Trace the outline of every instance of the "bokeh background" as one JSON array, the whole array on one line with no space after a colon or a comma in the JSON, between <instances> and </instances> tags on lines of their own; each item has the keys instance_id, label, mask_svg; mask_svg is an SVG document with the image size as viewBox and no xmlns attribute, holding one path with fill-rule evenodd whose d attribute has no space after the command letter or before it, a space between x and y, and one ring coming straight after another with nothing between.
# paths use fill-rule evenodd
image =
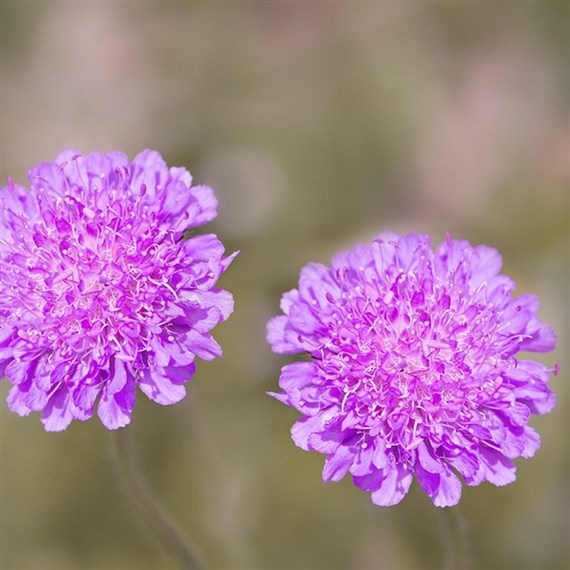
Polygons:
<instances>
[{"instance_id":1,"label":"bokeh background","mask_svg":"<svg viewBox=\"0 0 570 570\"><path fill-rule=\"evenodd\" d=\"M239 257L221 282L236 295L236 313L215 332L224 349L224 360L201 364L184 402L166 409L139 397L132 424L141 462L157 495L199 546L209 568L372 569L426 569L441 566L437 511L416 486L400 506L379 509L349 481L323 486L320 476L323 457L296 449L287 433L297 414L264 394L275 387L284 358L272 355L264 340L265 320L277 313L280 293L295 286L300 266L311 260L327 263L333 251L368 240L381 230L430 232L437 242L447 233L502 250L505 271L516 279L520 292L536 292L542 300L540 316L559 331L558 351L540 358L548 364L561 363L561 372L553 381L559 402L553 414L532 420L544 442L534 459L518 461L518 481L507 487L465 488L460 509L467 523L474 569L568 569L569 496L568 283L568 82L568 6L557 1L461 2L283 2L1 1L1 179L24 181L28 168L70 146L82 151L122 149L132 156L147 146L161 151L170 164L188 166L198 182L213 185L220 199L219 219L210 226ZM140 521L117 481L110 434L95 419L58 434L45 434L37 414L21 420L1 404L1 569L173 569L175 562Z\"/></svg>"}]
</instances>

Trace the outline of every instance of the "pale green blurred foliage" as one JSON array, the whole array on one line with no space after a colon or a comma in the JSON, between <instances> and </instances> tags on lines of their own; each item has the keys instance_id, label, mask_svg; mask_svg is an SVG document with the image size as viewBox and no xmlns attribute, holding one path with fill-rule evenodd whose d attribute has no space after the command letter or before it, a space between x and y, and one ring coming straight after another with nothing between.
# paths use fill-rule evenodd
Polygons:
<instances>
[{"instance_id":1,"label":"pale green blurred foliage","mask_svg":"<svg viewBox=\"0 0 570 570\"><path fill-rule=\"evenodd\" d=\"M552 414L531 421L542 435L542 448L533 459L519 461L518 480L510 486L465 488L460 508L468 522L475 568L568 568L569 493L568 482L568 50L567 5L562 2L112 2L14 2L2 0L2 90L1 177L24 181L26 169L70 146L82 151L122 149L132 156L145 147L158 148L170 164L189 166L198 182L213 185L220 199L220 216L212 226L230 250L242 251L221 282L236 298L235 315L214 334L224 348L224 360L201 364L181 404L163 408L139 397L131 426L139 443L141 461L156 492L201 549L212 568L438 568L442 556L435 509L416 486L400 506L381 510L348 481L325 486L319 478L324 457L296 449L287 433L297 414L264 394L277 386L279 367L288 360L272 355L263 338L266 319L277 313L280 293L295 286L300 266L311 260L327 263L333 251L368 239L381 230L426 231L439 241L446 232L502 250L506 271L518 281L520 291L541 296L540 316L560 333L557 353L538 357L544 362L561 364L561 374L553 380L559 403ZM59 434L45 434L37 414L23 420L10 413L2 401L1 569L169 569L175 564L139 521L122 494L111 461L110 436L95 418Z\"/></svg>"}]
</instances>

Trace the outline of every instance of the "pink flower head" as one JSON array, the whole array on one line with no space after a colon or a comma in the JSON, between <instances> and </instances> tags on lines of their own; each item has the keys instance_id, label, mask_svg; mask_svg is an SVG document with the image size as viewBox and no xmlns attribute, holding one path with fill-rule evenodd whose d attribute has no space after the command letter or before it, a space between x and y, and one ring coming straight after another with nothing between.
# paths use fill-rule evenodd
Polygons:
<instances>
[{"instance_id":1,"label":"pink flower head","mask_svg":"<svg viewBox=\"0 0 570 570\"><path fill-rule=\"evenodd\" d=\"M183 168L168 168L158 152L145 150L131 162L122 152L82 154L64 150L54 162L41 164L29 172L30 189L10 182L0 192L2 215L0 226L0 371L13 385L7 398L10 409L22 416L40 410L46 431L64 430L73 419L84 420L92 417L95 407L103 424L111 430L128 425L135 402L136 386L155 402L166 405L178 402L185 396L185 384L195 372L195 356L207 360L221 356L221 348L208 332L232 313L234 303L231 294L214 286L235 255L224 257L224 247L213 233L183 239L184 232L216 218L217 200L209 186L192 186L192 176Z\"/></svg>"},{"instance_id":2,"label":"pink flower head","mask_svg":"<svg viewBox=\"0 0 570 570\"><path fill-rule=\"evenodd\" d=\"M311 262L301 270L299 287L283 295L281 306L283 313L268 323L268 341L275 353L307 353L310 359L283 366L280 378L281 393L271 395L303 414L291 429L294 442L301 448L326 454L322 479L336 482L350 472L357 487L371 493L372 502L385 506L397 504L405 496L414 477L436 506L450 506L459 503L462 485L459 474L467 485L477 485L486 480L500 486L515 480L514 457L531 457L540 446L539 435L527 425L531 414L545 414L554 407L554 394L547 385L551 371L539 363L517 357L519 351L551 351L556 339L552 329L542 324L536 315L538 300L530 294L512 298L515 282L500 273L502 259L496 250L449 238L432 252L429 237L411 233L405 236L381 235L369 246L361 245L332 257L332 268Z\"/></svg>"}]
</instances>

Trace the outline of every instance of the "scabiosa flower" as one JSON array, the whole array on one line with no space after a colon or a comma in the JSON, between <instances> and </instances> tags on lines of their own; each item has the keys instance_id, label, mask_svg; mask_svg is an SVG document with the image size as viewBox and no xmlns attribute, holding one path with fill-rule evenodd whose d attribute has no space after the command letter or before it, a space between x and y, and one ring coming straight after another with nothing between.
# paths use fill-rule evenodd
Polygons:
<instances>
[{"instance_id":1,"label":"scabiosa flower","mask_svg":"<svg viewBox=\"0 0 570 570\"><path fill-rule=\"evenodd\" d=\"M462 487L458 473L469 486L486 481L502 486L515 480L514 457L530 457L539 447L539 436L527 423L531 414L549 413L554 404L554 395L547 385L551 371L539 363L517 357L518 351L549 351L555 347L554 331L541 323L536 314L538 302L535 296L523 295L513 299L514 281L499 273L502 261L497 250L449 238L433 252L428 236L382 234L370 246L361 245L332 257L332 268L311 262L302 269L298 288L284 294L280 305L284 314L269 321L267 338L274 352L287 354L306 353L309 360L284 365L280 378L281 393L271 395L303 414L291 430L293 441L304 450L315 450L326 455L322 479L336 481L350 473L356 486L371 493L372 502L385 506L396 504L405 496L414 477L436 506L452 506L459 502Z\"/></svg>"},{"instance_id":2,"label":"scabiosa flower","mask_svg":"<svg viewBox=\"0 0 570 570\"><path fill-rule=\"evenodd\" d=\"M64 430L73 419L84 420L91 417L96 406L101 422L111 430L128 424L135 402L136 386L155 402L165 405L178 402L185 396L185 384L195 372L195 356L208 361L221 355L221 349L209 332L218 323L228 318L234 308L231 294L214 286L235 255L224 257L224 247L213 233L183 239L185 232L216 218L217 200L209 186L192 186L192 177L185 168L168 168L158 152L145 150L131 162L122 152L95 153L85 156L70 150L62 152L54 162L41 164L29 172L30 189L10 182L0 190L2 217L0 224L0 371L13 385L8 395L8 408L22 416L40 410L46 431Z\"/></svg>"}]
</instances>

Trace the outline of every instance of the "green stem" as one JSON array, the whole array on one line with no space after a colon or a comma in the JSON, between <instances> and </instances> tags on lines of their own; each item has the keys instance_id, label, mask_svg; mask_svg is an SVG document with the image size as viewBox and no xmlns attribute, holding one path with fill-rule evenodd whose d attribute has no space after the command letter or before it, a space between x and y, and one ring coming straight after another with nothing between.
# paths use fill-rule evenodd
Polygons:
<instances>
[{"instance_id":1,"label":"green stem","mask_svg":"<svg viewBox=\"0 0 570 570\"><path fill-rule=\"evenodd\" d=\"M138 510L141 517L151 529L169 553L179 560L180 568L187 570L196 570L200 568L197 556L189 546L184 537L173 520L163 509L157 501L139 469L136 452L131 430L129 427L113 431L115 448L114 458L123 481L123 489Z\"/></svg>"},{"instance_id":2,"label":"green stem","mask_svg":"<svg viewBox=\"0 0 570 570\"><path fill-rule=\"evenodd\" d=\"M443 566L444 570L468 570L469 564L467 549L466 524L463 518L456 507L438 508L440 519L440 526L444 548L444 562Z\"/></svg>"}]
</instances>

